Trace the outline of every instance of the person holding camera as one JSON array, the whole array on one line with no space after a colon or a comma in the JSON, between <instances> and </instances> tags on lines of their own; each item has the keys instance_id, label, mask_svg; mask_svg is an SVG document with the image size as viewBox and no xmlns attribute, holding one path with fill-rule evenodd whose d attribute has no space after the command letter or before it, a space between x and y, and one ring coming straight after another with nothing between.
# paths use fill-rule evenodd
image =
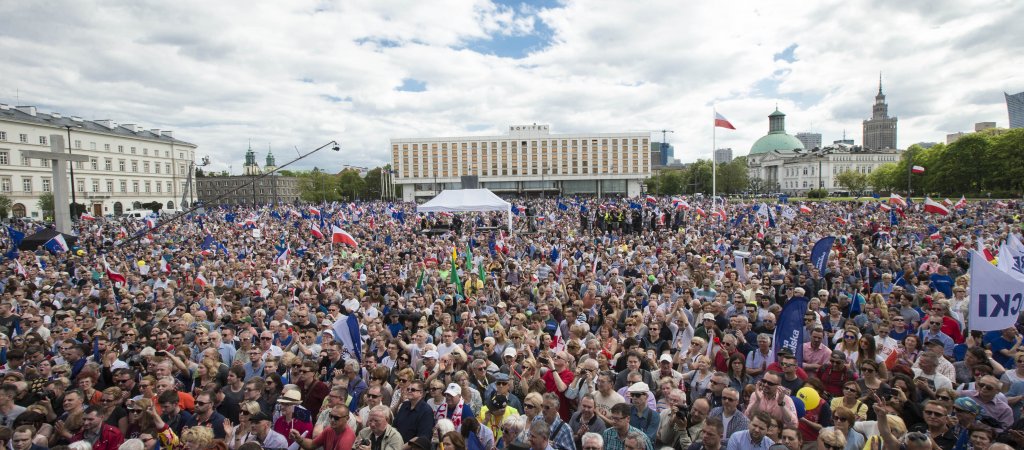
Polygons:
<instances>
[{"instance_id":1,"label":"person holding camera","mask_svg":"<svg viewBox=\"0 0 1024 450\"><path fill-rule=\"evenodd\" d=\"M357 443L353 450L400 450L403 446L403 440L401 434L391 425L392 415L389 407L379 405L371 408L366 426L358 433L356 441Z\"/></svg>"}]
</instances>

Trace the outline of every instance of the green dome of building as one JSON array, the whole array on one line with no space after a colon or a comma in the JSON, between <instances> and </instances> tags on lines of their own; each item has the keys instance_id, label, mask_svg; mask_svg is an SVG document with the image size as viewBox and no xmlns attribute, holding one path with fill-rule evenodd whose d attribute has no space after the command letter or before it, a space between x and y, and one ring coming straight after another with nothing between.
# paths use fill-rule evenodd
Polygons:
<instances>
[{"instance_id":1,"label":"green dome of building","mask_svg":"<svg viewBox=\"0 0 1024 450\"><path fill-rule=\"evenodd\" d=\"M784 124L785 118L785 114L776 109L773 113L769 115L769 133L756 141L752 146L749 155L764 154L777 150L784 153L791 152L795 149L803 149L804 147L802 142L793 136L786 134Z\"/></svg>"}]
</instances>

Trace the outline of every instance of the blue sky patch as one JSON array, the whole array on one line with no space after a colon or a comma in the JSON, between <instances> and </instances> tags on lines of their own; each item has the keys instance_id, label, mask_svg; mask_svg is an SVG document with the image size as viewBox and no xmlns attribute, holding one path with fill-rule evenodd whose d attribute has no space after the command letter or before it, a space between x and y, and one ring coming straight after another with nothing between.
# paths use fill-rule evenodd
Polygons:
<instances>
[{"instance_id":1,"label":"blue sky patch","mask_svg":"<svg viewBox=\"0 0 1024 450\"><path fill-rule=\"evenodd\" d=\"M774 54L773 61L777 61L782 60L791 63L795 62L797 60L794 54L795 50L798 46L798 45L794 43L779 53Z\"/></svg>"},{"instance_id":2,"label":"blue sky patch","mask_svg":"<svg viewBox=\"0 0 1024 450\"><path fill-rule=\"evenodd\" d=\"M396 88L397 91L414 92L421 92L425 91L427 86L426 82L410 78L402 79L402 85Z\"/></svg>"}]
</instances>

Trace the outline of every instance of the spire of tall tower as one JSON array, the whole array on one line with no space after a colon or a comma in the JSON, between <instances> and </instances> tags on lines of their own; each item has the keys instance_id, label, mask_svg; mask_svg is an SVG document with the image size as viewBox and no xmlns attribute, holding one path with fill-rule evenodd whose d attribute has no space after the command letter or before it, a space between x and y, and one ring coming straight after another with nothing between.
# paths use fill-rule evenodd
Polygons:
<instances>
[{"instance_id":1,"label":"spire of tall tower","mask_svg":"<svg viewBox=\"0 0 1024 450\"><path fill-rule=\"evenodd\" d=\"M878 93L879 95L883 95L882 82L882 74L880 70L879 77L879 89Z\"/></svg>"}]
</instances>

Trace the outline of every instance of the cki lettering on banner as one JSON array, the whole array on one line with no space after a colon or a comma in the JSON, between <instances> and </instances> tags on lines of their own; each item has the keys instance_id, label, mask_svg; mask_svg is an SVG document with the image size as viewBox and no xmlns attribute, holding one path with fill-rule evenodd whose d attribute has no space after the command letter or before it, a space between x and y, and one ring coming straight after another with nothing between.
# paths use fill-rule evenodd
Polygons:
<instances>
[{"instance_id":1,"label":"cki lettering on banner","mask_svg":"<svg viewBox=\"0 0 1024 450\"><path fill-rule=\"evenodd\" d=\"M970 282L969 329L980 331L990 331L1001 330L1014 326L1024 306L1024 283L1010 275L1000 270L988 262L984 256L976 251L971 251L970 276Z\"/></svg>"}]
</instances>

